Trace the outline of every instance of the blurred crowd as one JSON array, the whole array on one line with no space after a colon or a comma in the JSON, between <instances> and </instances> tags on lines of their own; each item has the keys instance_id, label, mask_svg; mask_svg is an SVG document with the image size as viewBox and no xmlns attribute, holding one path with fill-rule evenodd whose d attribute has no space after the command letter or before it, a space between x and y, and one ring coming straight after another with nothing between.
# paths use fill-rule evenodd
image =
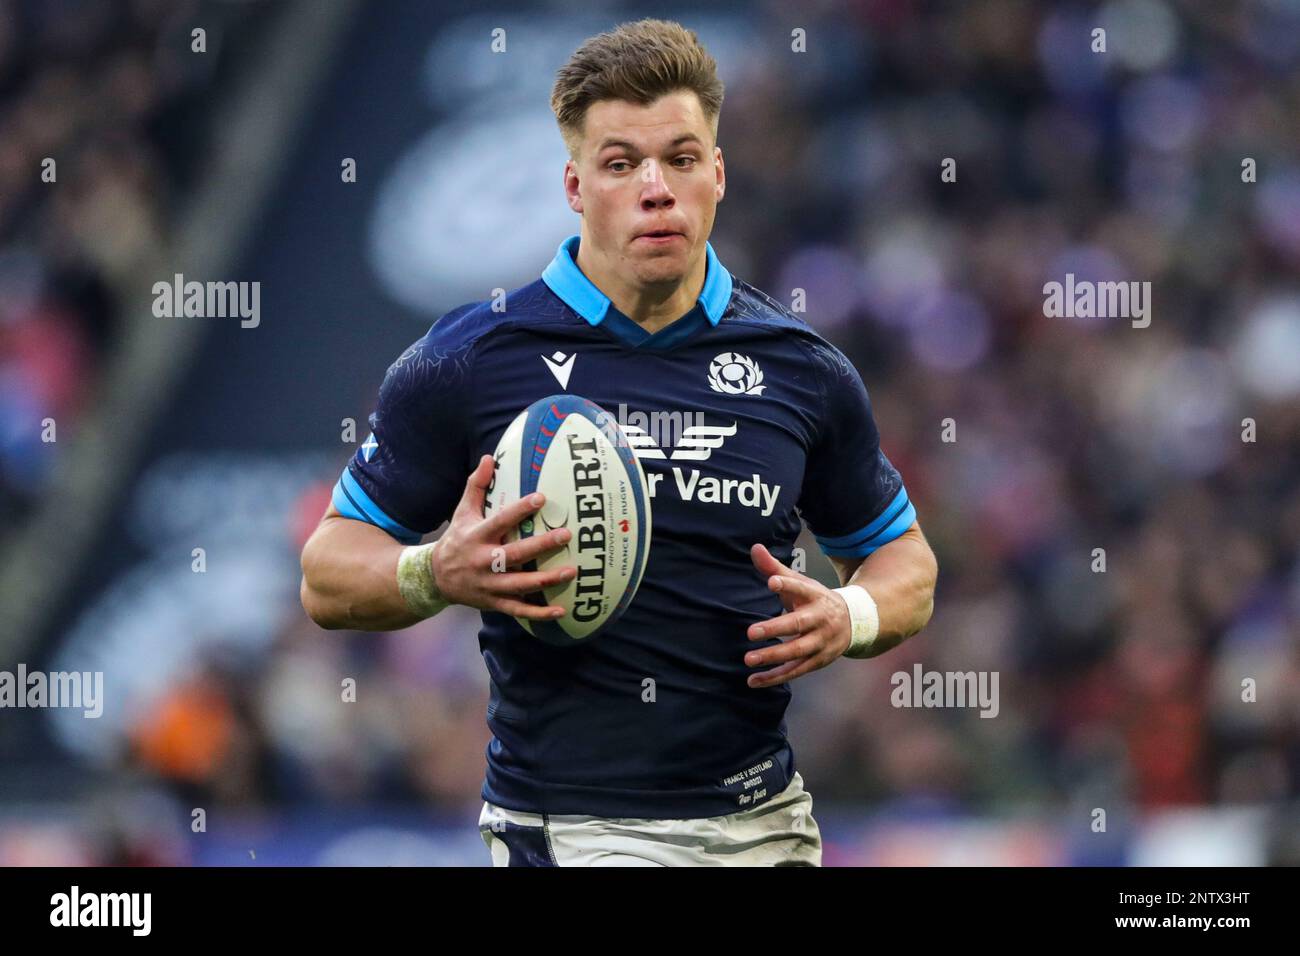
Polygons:
<instances>
[{"instance_id":1,"label":"blurred crowd","mask_svg":"<svg viewBox=\"0 0 1300 956\"><path fill-rule=\"evenodd\" d=\"M1270 803L1300 794L1300 57L1300 5L1279 2L1204 4L1135 0L1053 8L1014 0L945 5L866 0L802 10L809 43L833 48L805 70L797 58L754 51L743 80L727 89L720 134L730 180L712 240L730 270L787 303L805 289L808 322L849 354L867 383L886 452L902 473L941 568L935 615L924 633L872 662L841 661L796 683L788 723L800 770L817 800L890 815L1079 816L1099 806L1133 818L1168 807ZM395 634L325 633L294 613L268 656L214 658L190 682L170 689L134 734L131 764L197 797L237 805L402 801L472 813L482 778L487 690L473 611L457 609ZM87 345L111 338L112 299L101 291L115 272L156 238L167 168L150 122L181 83L148 44L127 43L100 58L21 54L0 34L5 96L0 122L0 218L27 220L26 242L5 246L0 282L27 275L32 296L0 295L6 380L39 359L17 348L24 326ZM921 662L926 670L999 672L1000 714L891 707L891 675ZM1151 321L1046 317L1043 285L1076 280L1151 282ZM95 173L65 199L41 194L35 164L73 136ZM156 40L167 21L160 4L132 4L134 29ZM296 536L301 544L327 503L328 486L305 496ZM356 707L335 706L347 678L355 679ZM788 12L771 5L767 25L784 30ZM1105 28L1106 52L1095 52L1095 27ZM955 159L955 182L940 178L947 158Z\"/></svg>"},{"instance_id":2,"label":"blurred crowd","mask_svg":"<svg viewBox=\"0 0 1300 956\"><path fill-rule=\"evenodd\" d=\"M736 128L757 133L731 142L730 169L758 176L733 209L780 209L778 233L740 244L778 254L760 268L777 294L807 286L810 319L849 350L870 388L886 451L902 471L941 566L936 615L925 633L874 666L834 666L819 691L795 696L807 776L825 797L931 802L989 813L1019 806L1133 807L1270 802L1300 793L1300 210L1300 8L1286 4L1172 5L1142 1L1047 13L1005 1L922 16L888 5L868 6L893 22L874 46L868 89L858 110L818 109L783 86L739 91L728 102ZM967 712L899 710L889 706L889 675L918 661L931 670L999 670L1002 708L995 721ZM1125 319L1045 318L1043 285L1070 274L1094 281L1150 281L1154 304L1149 328ZM957 182L940 182L942 157L957 158ZM1094 27L1106 28L1107 53L1091 52ZM835 243L798 234L809 220ZM790 151L773 163L766 142Z\"/></svg>"},{"instance_id":3,"label":"blurred crowd","mask_svg":"<svg viewBox=\"0 0 1300 956\"><path fill-rule=\"evenodd\" d=\"M490 737L486 727L487 679L475 640L478 612L458 607L403 631L378 634L323 633L304 615L284 628L268 656L215 653L190 677L168 689L136 725L131 740L132 761L171 782L188 805L234 807L327 805L361 807L373 804L417 803L438 810L467 812L477 805L484 767L483 754Z\"/></svg>"},{"instance_id":4,"label":"blurred crowd","mask_svg":"<svg viewBox=\"0 0 1300 956\"><path fill-rule=\"evenodd\" d=\"M198 18L198 0L0 0L0 503L0 541L26 518L52 479L61 451L69 446L84 412L91 406L108 356L120 338L129 307L123 300L127 285L159 250L196 176L214 77L220 72L222 36L252 17L237 4L208 10ZM197 21L206 28L205 53L193 52L190 30Z\"/></svg>"}]
</instances>

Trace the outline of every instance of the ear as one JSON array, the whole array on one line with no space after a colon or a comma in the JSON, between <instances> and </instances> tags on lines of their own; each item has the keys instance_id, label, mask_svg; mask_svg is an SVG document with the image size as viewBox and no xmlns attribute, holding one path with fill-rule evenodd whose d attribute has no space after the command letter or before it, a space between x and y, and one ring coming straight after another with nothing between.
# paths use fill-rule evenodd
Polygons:
<instances>
[{"instance_id":1,"label":"ear","mask_svg":"<svg viewBox=\"0 0 1300 956\"><path fill-rule=\"evenodd\" d=\"M717 202L721 202L724 196L726 184L725 171L725 165L721 148L715 146L714 151L715 173L715 193Z\"/></svg>"},{"instance_id":2,"label":"ear","mask_svg":"<svg viewBox=\"0 0 1300 956\"><path fill-rule=\"evenodd\" d=\"M574 212L582 215L583 205L576 163L571 159L566 162L564 170L564 186L567 203Z\"/></svg>"}]
</instances>

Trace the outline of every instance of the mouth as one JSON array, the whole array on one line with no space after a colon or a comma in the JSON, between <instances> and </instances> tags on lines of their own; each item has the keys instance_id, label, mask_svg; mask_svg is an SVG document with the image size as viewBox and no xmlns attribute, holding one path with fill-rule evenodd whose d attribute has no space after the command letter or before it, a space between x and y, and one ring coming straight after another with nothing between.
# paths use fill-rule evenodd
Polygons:
<instances>
[{"instance_id":1,"label":"mouth","mask_svg":"<svg viewBox=\"0 0 1300 956\"><path fill-rule=\"evenodd\" d=\"M635 241L656 244L665 244L677 239L685 239L682 233L670 230L652 230L637 236Z\"/></svg>"}]
</instances>

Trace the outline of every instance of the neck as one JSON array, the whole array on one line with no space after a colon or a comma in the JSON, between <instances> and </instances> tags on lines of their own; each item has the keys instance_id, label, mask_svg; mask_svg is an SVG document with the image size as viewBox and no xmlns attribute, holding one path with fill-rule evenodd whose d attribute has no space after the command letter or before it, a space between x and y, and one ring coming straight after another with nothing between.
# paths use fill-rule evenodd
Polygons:
<instances>
[{"instance_id":1,"label":"neck","mask_svg":"<svg viewBox=\"0 0 1300 956\"><path fill-rule=\"evenodd\" d=\"M707 267L706 257L702 252L679 280L645 285L630 281L612 265L584 236L580 241L576 264L588 279L609 298L614 307L652 334L679 319L693 308L702 291Z\"/></svg>"}]
</instances>

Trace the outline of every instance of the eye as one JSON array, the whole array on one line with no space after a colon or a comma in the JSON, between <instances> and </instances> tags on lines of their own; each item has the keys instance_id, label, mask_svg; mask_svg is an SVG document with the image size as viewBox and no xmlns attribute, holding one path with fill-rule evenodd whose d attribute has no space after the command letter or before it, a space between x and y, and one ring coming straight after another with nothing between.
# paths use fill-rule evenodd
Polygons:
<instances>
[{"instance_id":1,"label":"eye","mask_svg":"<svg viewBox=\"0 0 1300 956\"><path fill-rule=\"evenodd\" d=\"M687 155L677 157L673 161L674 164L679 164L684 160L686 165L680 165L679 168L689 168L689 166L694 165L696 161L694 157Z\"/></svg>"},{"instance_id":2,"label":"eye","mask_svg":"<svg viewBox=\"0 0 1300 956\"><path fill-rule=\"evenodd\" d=\"M613 168L616 166L625 166L632 169L631 163L626 160L615 160L606 165L611 172L617 173L623 171Z\"/></svg>"}]
</instances>

